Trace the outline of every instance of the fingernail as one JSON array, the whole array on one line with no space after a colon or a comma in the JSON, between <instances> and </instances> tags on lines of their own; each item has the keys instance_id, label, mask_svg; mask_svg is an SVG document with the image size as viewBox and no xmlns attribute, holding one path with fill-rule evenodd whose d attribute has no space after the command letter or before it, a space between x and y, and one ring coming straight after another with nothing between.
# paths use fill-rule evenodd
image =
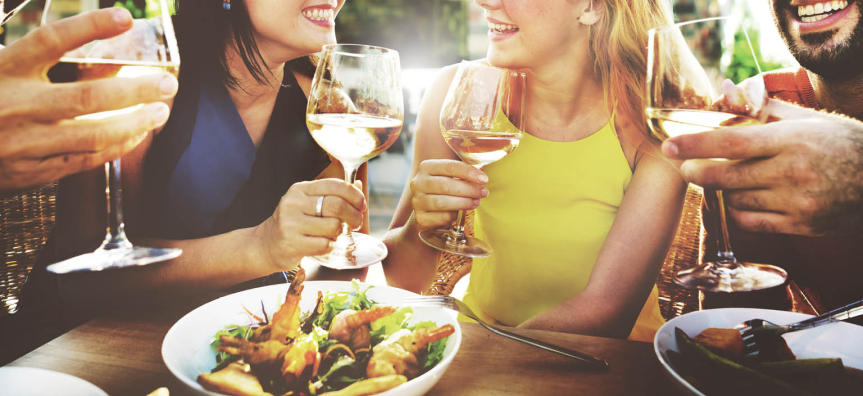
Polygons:
<instances>
[{"instance_id":1,"label":"fingernail","mask_svg":"<svg viewBox=\"0 0 863 396\"><path fill-rule=\"evenodd\" d=\"M482 174L478 176L478 180L482 183L487 183L489 180L487 176L483 174Z\"/></svg>"},{"instance_id":2,"label":"fingernail","mask_svg":"<svg viewBox=\"0 0 863 396\"><path fill-rule=\"evenodd\" d=\"M662 146L663 153L667 156L669 157L676 158L679 152L679 149L677 145L672 142L668 141L666 141Z\"/></svg>"},{"instance_id":3,"label":"fingernail","mask_svg":"<svg viewBox=\"0 0 863 396\"><path fill-rule=\"evenodd\" d=\"M114 18L115 22L120 23L128 23L131 19L131 15L129 12L122 8L115 8L114 11Z\"/></svg>"},{"instance_id":4,"label":"fingernail","mask_svg":"<svg viewBox=\"0 0 863 396\"><path fill-rule=\"evenodd\" d=\"M162 79L159 86L162 93L167 97L173 96L177 92L178 86L178 82L174 77L169 75L165 75Z\"/></svg>"},{"instance_id":5,"label":"fingernail","mask_svg":"<svg viewBox=\"0 0 863 396\"><path fill-rule=\"evenodd\" d=\"M489 191L486 189L484 187L481 191L481 197L485 198L486 197L489 195Z\"/></svg>"},{"instance_id":6,"label":"fingernail","mask_svg":"<svg viewBox=\"0 0 863 396\"><path fill-rule=\"evenodd\" d=\"M169 114L169 110L167 106L163 103L155 103L149 106L151 107L149 110L151 113L155 123L159 124L164 123L167 119Z\"/></svg>"},{"instance_id":7,"label":"fingernail","mask_svg":"<svg viewBox=\"0 0 863 396\"><path fill-rule=\"evenodd\" d=\"M473 202L473 207L475 208L479 206L480 202L480 200L478 199L474 199Z\"/></svg>"}]
</instances>

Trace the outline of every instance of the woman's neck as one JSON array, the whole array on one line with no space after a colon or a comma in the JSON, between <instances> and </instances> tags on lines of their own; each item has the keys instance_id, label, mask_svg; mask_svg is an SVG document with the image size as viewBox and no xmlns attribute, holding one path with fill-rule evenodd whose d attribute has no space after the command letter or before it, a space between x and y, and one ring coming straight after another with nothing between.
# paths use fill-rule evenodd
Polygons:
<instances>
[{"instance_id":1,"label":"woman's neck","mask_svg":"<svg viewBox=\"0 0 863 396\"><path fill-rule=\"evenodd\" d=\"M234 89L229 89L229 93L237 109L241 112L260 103L274 100L277 95L284 76L284 65L287 60L276 59L268 54L260 44L259 49L261 53L261 63L264 82L256 80L237 51L236 46L228 45L226 49L226 56L229 70L232 76L236 79L238 87Z\"/></svg>"},{"instance_id":2,"label":"woman's neck","mask_svg":"<svg viewBox=\"0 0 863 396\"><path fill-rule=\"evenodd\" d=\"M560 141L574 141L588 136L603 126L608 121L602 86L594 71L592 57L585 51L584 56L561 59L538 68L532 68L528 88L529 123L531 135L549 140Z\"/></svg>"}]
</instances>

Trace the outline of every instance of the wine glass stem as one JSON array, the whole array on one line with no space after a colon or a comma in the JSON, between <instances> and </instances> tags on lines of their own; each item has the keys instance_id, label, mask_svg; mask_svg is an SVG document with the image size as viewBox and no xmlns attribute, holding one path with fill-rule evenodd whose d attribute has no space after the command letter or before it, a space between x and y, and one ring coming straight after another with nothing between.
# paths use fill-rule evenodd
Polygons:
<instances>
[{"instance_id":1,"label":"wine glass stem","mask_svg":"<svg viewBox=\"0 0 863 396\"><path fill-rule=\"evenodd\" d=\"M353 185L356 181L358 170L360 165L343 163L345 174L345 179L348 184ZM352 233L347 223L342 223L342 228L343 228L341 236L346 237L348 242L347 246L347 250L350 251L354 250L356 243L352 236Z\"/></svg>"},{"instance_id":2,"label":"wine glass stem","mask_svg":"<svg viewBox=\"0 0 863 396\"><path fill-rule=\"evenodd\" d=\"M457 219L453 226L449 231L446 236L446 242L453 245L466 243L466 236L464 231L465 229L466 214L465 210L460 210L458 213Z\"/></svg>"},{"instance_id":3,"label":"wine glass stem","mask_svg":"<svg viewBox=\"0 0 863 396\"><path fill-rule=\"evenodd\" d=\"M705 199L710 215L713 216L712 228L711 233L716 237L717 256L714 262L716 266L720 266L729 269L737 268L737 261L733 253L730 242L726 218L726 208L722 191L721 190L705 189L704 194Z\"/></svg>"},{"instance_id":4,"label":"wine glass stem","mask_svg":"<svg viewBox=\"0 0 863 396\"><path fill-rule=\"evenodd\" d=\"M105 164L106 177L106 192L108 216L107 217L107 230L106 237L100 249L108 250L122 248L131 248L132 244L128 240L125 234L122 210L122 192L120 174L120 158Z\"/></svg>"}]
</instances>

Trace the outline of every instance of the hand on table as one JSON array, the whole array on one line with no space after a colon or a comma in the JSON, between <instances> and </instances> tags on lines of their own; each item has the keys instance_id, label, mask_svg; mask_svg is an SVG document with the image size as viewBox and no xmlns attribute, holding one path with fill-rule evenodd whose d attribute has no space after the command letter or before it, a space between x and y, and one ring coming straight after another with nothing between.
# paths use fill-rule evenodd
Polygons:
<instances>
[{"instance_id":1,"label":"hand on table","mask_svg":"<svg viewBox=\"0 0 863 396\"><path fill-rule=\"evenodd\" d=\"M670 158L684 161L680 168L686 180L704 187L724 190L728 213L740 227L751 231L811 235L852 235L863 231L863 127L860 121L839 115L816 111L771 99L763 110L780 121L754 126L721 129L697 134L679 136L667 140L662 147L664 154ZM715 161L714 158L724 158L732 161Z\"/></svg>"},{"instance_id":2,"label":"hand on table","mask_svg":"<svg viewBox=\"0 0 863 396\"><path fill-rule=\"evenodd\" d=\"M0 141L0 191L31 187L92 168L119 157L131 150L146 137L148 132L164 124L169 114L168 106L160 101L172 98L177 90L177 81L172 75L165 73L137 78L112 78L81 82L55 84L47 80L46 73L64 54L91 41L115 36L131 29L133 21L128 11L118 8L93 11L59 21L39 28L5 48L0 48ZM150 104L128 114L97 120L75 120L77 116L130 107L144 103Z\"/></svg>"},{"instance_id":3,"label":"hand on table","mask_svg":"<svg viewBox=\"0 0 863 396\"><path fill-rule=\"evenodd\" d=\"M486 197L489 193L483 186L488 180L487 176L480 170L462 162L453 160L427 160L420 163L417 173L410 183L410 187L413 193L412 206L420 230L442 227L449 227L457 217L457 211L474 209L479 205L480 199Z\"/></svg>"}]
</instances>

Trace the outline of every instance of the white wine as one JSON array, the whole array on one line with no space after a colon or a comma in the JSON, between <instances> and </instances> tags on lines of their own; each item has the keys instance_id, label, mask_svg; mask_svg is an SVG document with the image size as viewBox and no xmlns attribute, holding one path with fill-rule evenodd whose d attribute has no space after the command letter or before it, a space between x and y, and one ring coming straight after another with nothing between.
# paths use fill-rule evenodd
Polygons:
<instances>
[{"instance_id":1,"label":"white wine","mask_svg":"<svg viewBox=\"0 0 863 396\"><path fill-rule=\"evenodd\" d=\"M676 109L660 109L648 108L646 112L649 125L655 138L662 140L680 135L698 133L725 127L736 127L762 124L757 119L746 116L728 113L702 110Z\"/></svg>"},{"instance_id":2,"label":"white wine","mask_svg":"<svg viewBox=\"0 0 863 396\"><path fill-rule=\"evenodd\" d=\"M442 134L446 142L457 155L461 158L463 162L476 167L481 167L499 160L511 152L517 147L522 136L520 133L506 132L495 132L456 130L443 130Z\"/></svg>"},{"instance_id":3,"label":"white wine","mask_svg":"<svg viewBox=\"0 0 863 396\"><path fill-rule=\"evenodd\" d=\"M327 114L310 114L307 118L307 124L313 138L325 151L343 163L360 164L380 154L392 145L397 139L402 128L403 122L397 119L359 114L350 114L331 113Z\"/></svg>"},{"instance_id":4,"label":"white wine","mask_svg":"<svg viewBox=\"0 0 863 396\"><path fill-rule=\"evenodd\" d=\"M49 70L48 77L53 82L68 82L85 81L113 77L135 78L160 72L168 72L177 77L179 72L179 64L105 59L91 59L61 58L59 63Z\"/></svg>"},{"instance_id":5,"label":"white wine","mask_svg":"<svg viewBox=\"0 0 863 396\"><path fill-rule=\"evenodd\" d=\"M84 81L115 77L134 78L161 72L168 72L177 77L179 72L179 63L166 63L131 61L107 59L91 59L61 58L59 63L52 67L48 72L49 80L56 83L62 83ZM103 112L77 117L79 119L100 119L130 113L142 106L138 105L127 108Z\"/></svg>"}]
</instances>

